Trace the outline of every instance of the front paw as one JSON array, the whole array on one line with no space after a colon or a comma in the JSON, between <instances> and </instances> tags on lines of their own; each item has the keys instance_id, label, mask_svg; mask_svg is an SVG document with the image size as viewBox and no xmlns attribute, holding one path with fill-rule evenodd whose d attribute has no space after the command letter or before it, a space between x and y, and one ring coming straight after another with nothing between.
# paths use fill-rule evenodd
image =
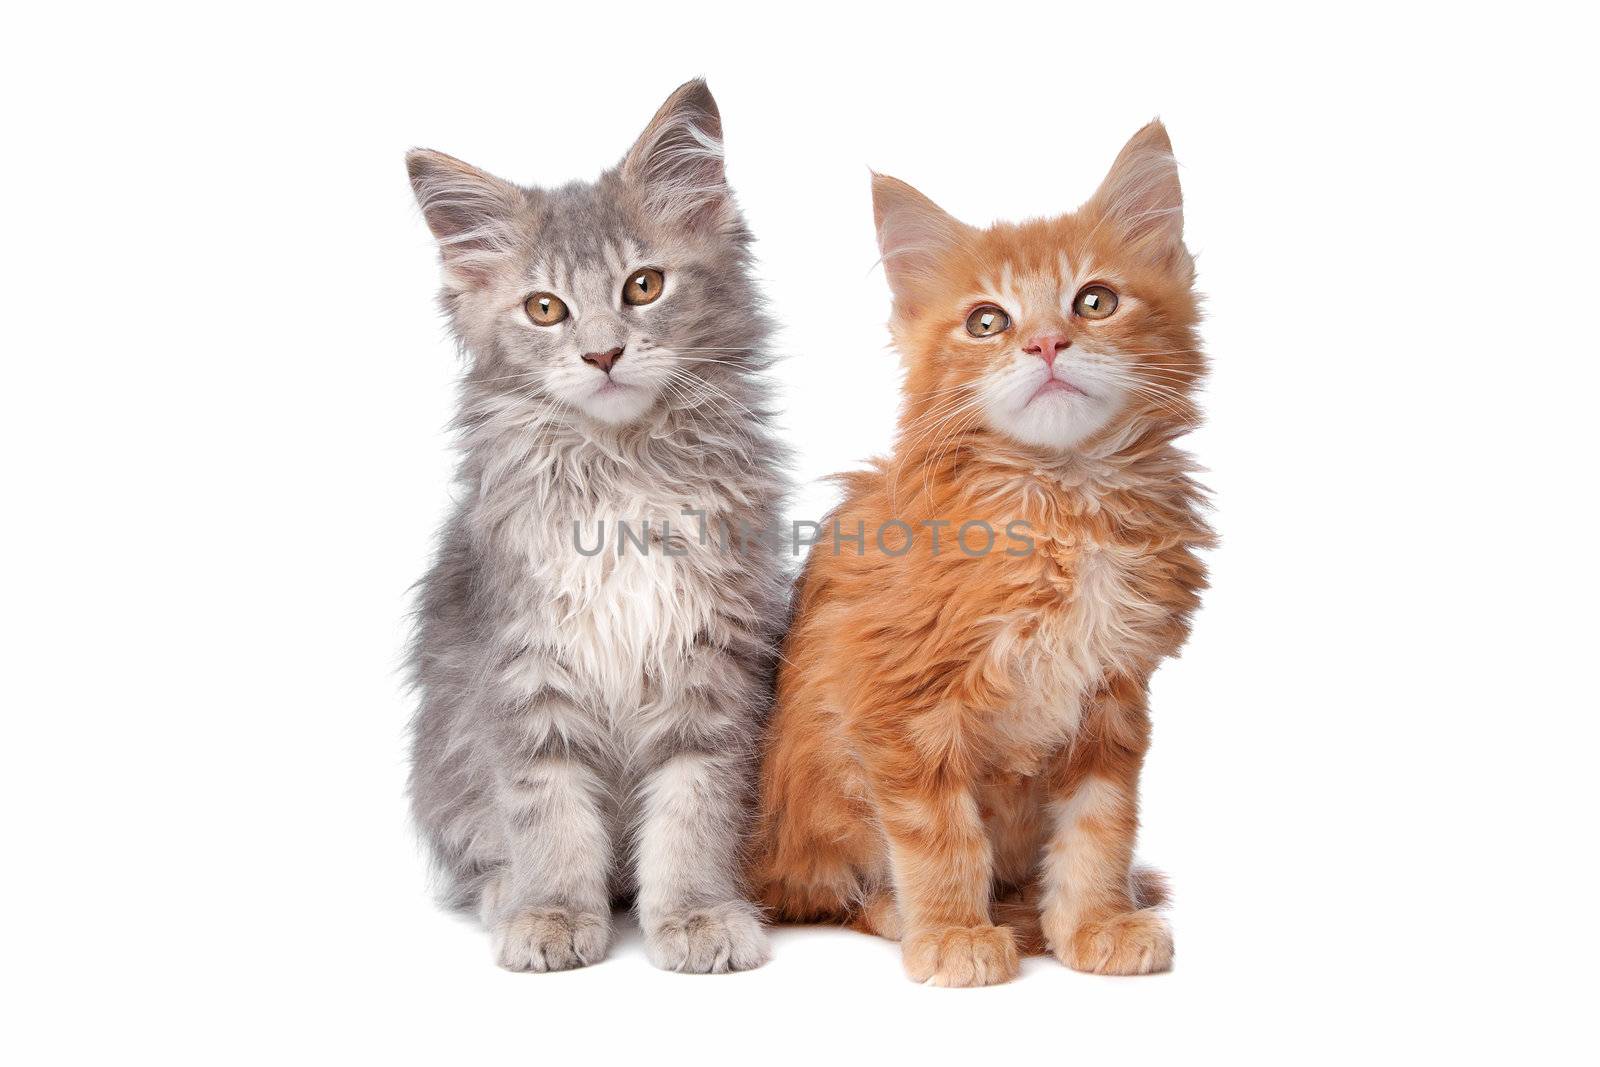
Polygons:
<instances>
[{"instance_id":1,"label":"front paw","mask_svg":"<svg viewBox=\"0 0 1600 1067\"><path fill-rule=\"evenodd\" d=\"M722 973L752 969L767 961L769 954L767 939L754 906L742 901L734 901L718 906L644 917L643 924L648 959L658 968L687 973Z\"/></svg>"},{"instance_id":2,"label":"front paw","mask_svg":"<svg viewBox=\"0 0 1600 1067\"><path fill-rule=\"evenodd\" d=\"M594 964L605 957L610 941L610 916L555 908L529 908L497 924L493 931L493 943L498 965L509 970L542 972L564 970Z\"/></svg>"},{"instance_id":3,"label":"front paw","mask_svg":"<svg viewBox=\"0 0 1600 1067\"><path fill-rule=\"evenodd\" d=\"M1152 910L1146 909L1112 915L1103 919L1086 922L1058 942L1052 939L1053 951L1062 962L1076 970L1106 975L1135 975L1161 972L1171 969L1173 957L1173 941L1169 924Z\"/></svg>"},{"instance_id":4,"label":"front paw","mask_svg":"<svg viewBox=\"0 0 1600 1067\"><path fill-rule=\"evenodd\" d=\"M970 987L1004 983L1019 973L1020 960L1013 934L1009 927L984 926L956 927L914 933L904 941L903 958L908 975L915 981L946 987Z\"/></svg>"}]
</instances>

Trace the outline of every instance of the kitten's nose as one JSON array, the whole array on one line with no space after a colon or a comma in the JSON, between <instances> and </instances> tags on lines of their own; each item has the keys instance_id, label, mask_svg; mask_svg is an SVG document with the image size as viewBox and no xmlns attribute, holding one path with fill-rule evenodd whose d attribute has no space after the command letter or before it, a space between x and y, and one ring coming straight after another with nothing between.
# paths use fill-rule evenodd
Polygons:
<instances>
[{"instance_id":1,"label":"kitten's nose","mask_svg":"<svg viewBox=\"0 0 1600 1067\"><path fill-rule=\"evenodd\" d=\"M1070 338L1064 334L1055 334L1036 337L1025 347L1024 351L1039 357L1049 366L1053 365L1059 351L1070 346Z\"/></svg>"},{"instance_id":2,"label":"kitten's nose","mask_svg":"<svg viewBox=\"0 0 1600 1067\"><path fill-rule=\"evenodd\" d=\"M621 360L624 349L621 345L607 351L590 353L586 354L581 357L584 362L597 367L603 371L609 373L614 364Z\"/></svg>"}]
</instances>

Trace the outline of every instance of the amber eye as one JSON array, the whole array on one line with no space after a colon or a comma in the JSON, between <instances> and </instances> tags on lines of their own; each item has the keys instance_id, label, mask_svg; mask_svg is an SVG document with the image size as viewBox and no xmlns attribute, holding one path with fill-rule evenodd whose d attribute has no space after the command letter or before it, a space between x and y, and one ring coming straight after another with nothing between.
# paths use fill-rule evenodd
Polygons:
<instances>
[{"instance_id":1,"label":"amber eye","mask_svg":"<svg viewBox=\"0 0 1600 1067\"><path fill-rule=\"evenodd\" d=\"M1107 287L1100 285L1089 285L1079 292L1074 300L1073 309L1076 314L1087 319L1103 319L1109 317L1116 309L1118 305L1117 295Z\"/></svg>"},{"instance_id":2,"label":"amber eye","mask_svg":"<svg viewBox=\"0 0 1600 1067\"><path fill-rule=\"evenodd\" d=\"M1009 315L999 307L992 305L983 305L971 312L966 321L966 329L970 335L981 338L997 335L1009 329L1011 322Z\"/></svg>"},{"instance_id":3,"label":"amber eye","mask_svg":"<svg viewBox=\"0 0 1600 1067\"><path fill-rule=\"evenodd\" d=\"M525 308L531 321L540 326L552 326L566 319L569 313L567 306L561 299L549 293L537 293L527 299Z\"/></svg>"},{"instance_id":4,"label":"amber eye","mask_svg":"<svg viewBox=\"0 0 1600 1067\"><path fill-rule=\"evenodd\" d=\"M652 303L660 297L664 283L664 278L661 271L651 268L646 268L635 272L626 282L623 292L623 299L626 304L640 306Z\"/></svg>"}]
</instances>

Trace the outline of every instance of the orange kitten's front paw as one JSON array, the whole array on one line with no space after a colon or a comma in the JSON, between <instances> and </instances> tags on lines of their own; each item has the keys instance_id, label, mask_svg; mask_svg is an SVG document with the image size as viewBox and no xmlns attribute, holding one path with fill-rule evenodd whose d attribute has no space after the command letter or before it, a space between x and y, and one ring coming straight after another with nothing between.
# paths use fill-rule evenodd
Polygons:
<instances>
[{"instance_id":1,"label":"orange kitten's front paw","mask_svg":"<svg viewBox=\"0 0 1600 1067\"><path fill-rule=\"evenodd\" d=\"M984 925L971 927L954 927L914 933L905 940L903 950L904 963L909 976L915 981L946 987L970 987L1003 983L1015 977L1020 969L1019 954L1010 928Z\"/></svg>"},{"instance_id":2,"label":"orange kitten's front paw","mask_svg":"<svg viewBox=\"0 0 1600 1067\"><path fill-rule=\"evenodd\" d=\"M1107 975L1135 975L1162 972L1170 969L1173 957L1173 942L1170 928L1166 921L1150 909L1118 914L1099 920L1084 923L1061 943L1053 943L1054 952L1062 962L1076 970Z\"/></svg>"}]
</instances>

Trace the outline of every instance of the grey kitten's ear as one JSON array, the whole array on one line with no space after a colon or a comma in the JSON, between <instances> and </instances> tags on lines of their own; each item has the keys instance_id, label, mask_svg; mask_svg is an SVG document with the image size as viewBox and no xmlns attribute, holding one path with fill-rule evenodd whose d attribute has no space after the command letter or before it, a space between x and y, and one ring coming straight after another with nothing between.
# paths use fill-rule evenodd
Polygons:
<instances>
[{"instance_id":1,"label":"grey kitten's ear","mask_svg":"<svg viewBox=\"0 0 1600 1067\"><path fill-rule=\"evenodd\" d=\"M1182 251L1183 214L1181 189L1171 143L1163 124L1157 119L1139 130L1122 149L1104 181L1087 206L1118 231L1136 254L1160 261Z\"/></svg>"},{"instance_id":2,"label":"grey kitten's ear","mask_svg":"<svg viewBox=\"0 0 1600 1067\"><path fill-rule=\"evenodd\" d=\"M439 243L447 282L470 283L481 280L492 262L514 249L515 235L512 220L526 202L527 194L516 186L443 153L424 149L413 149L406 156L408 174L426 222Z\"/></svg>"},{"instance_id":3,"label":"grey kitten's ear","mask_svg":"<svg viewBox=\"0 0 1600 1067\"><path fill-rule=\"evenodd\" d=\"M716 103L703 79L696 79L682 85L666 100L625 158L621 167L623 177L641 190L649 210L668 220L694 226L719 222L729 201L723 161L722 124Z\"/></svg>"},{"instance_id":4,"label":"grey kitten's ear","mask_svg":"<svg viewBox=\"0 0 1600 1067\"><path fill-rule=\"evenodd\" d=\"M873 172L872 177L872 198L881 259L893 296L896 316L913 315L939 287L938 280L944 270L943 262L951 254L971 245L976 233L974 229L956 219L905 181Z\"/></svg>"}]
</instances>

